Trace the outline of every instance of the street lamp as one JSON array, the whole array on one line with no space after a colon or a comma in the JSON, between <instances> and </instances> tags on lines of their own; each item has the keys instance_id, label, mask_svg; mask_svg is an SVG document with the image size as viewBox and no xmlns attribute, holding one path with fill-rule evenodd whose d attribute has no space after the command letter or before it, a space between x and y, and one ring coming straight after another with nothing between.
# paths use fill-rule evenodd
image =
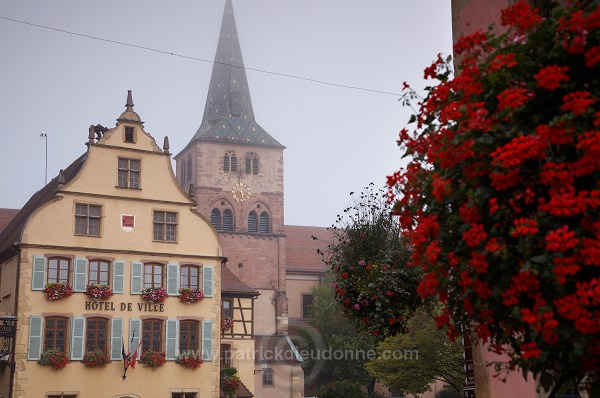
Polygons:
<instances>
[{"instance_id":1,"label":"street lamp","mask_svg":"<svg viewBox=\"0 0 600 398\"><path fill-rule=\"evenodd\" d=\"M264 371L267 367L267 364L265 362L261 362L260 365L261 369L259 370L254 370L254 374L256 375L256 374L264 372Z\"/></svg>"}]
</instances>

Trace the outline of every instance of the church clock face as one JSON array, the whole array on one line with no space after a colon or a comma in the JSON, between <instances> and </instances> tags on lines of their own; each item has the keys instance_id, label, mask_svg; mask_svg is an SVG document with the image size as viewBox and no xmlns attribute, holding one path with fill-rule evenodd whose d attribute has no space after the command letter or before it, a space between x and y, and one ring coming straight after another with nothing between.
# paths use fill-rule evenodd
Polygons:
<instances>
[{"instance_id":1,"label":"church clock face","mask_svg":"<svg viewBox=\"0 0 600 398\"><path fill-rule=\"evenodd\" d=\"M246 184L239 182L234 185L232 189L232 194L234 199L239 202L243 202L247 201L250 197L251 193L250 189Z\"/></svg>"}]
</instances>

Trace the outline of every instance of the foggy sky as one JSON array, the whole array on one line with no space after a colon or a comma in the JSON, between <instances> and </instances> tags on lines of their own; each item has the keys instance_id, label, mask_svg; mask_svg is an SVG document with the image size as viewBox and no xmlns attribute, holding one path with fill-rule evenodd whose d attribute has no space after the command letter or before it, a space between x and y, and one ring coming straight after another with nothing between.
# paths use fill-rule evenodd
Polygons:
<instances>
[{"instance_id":1,"label":"foggy sky","mask_svg":"<svg viewBox=\"0 0 600 398\"><path fill-rule=\"evenodd\" d=\"M127 90L133 90L134 110L142 117L145 129L160 145L167 134L173 155L183 149L201 124L212 67L211 62L214 58L225 0L178 1L134 0L127 1L31 0L0 0L0 16L81 34L75 35L0 19L0 136L2 144L0 159L0 208L19 208L44 185L45 143L40 134L48 134L48 181L85 151L89 125L99 123L112 129L124 108ZM232 0L245 67L373 90L400 93L404 80L421 89L425 84L422 71L440 54L452 53L450 2L441 0L309 0L293 1L271 0ZM403 165L396 142L399 130L406 125L411 112L400 104L398 96L333 86L269 73L246 70L256 121L273 137L287 147L284 151L285 225L331 226L337 215L351 202L350 191L359 192L371 182L383 187L387 176ZM95 40L81 35L93 36L110 41Z\"/></svg>"}]
</instances>

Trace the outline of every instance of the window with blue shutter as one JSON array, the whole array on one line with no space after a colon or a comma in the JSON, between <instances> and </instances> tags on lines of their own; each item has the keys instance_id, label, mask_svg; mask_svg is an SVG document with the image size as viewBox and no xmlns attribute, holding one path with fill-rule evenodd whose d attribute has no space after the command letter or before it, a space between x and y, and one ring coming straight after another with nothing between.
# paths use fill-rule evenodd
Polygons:
<instances>
[{"instance_id":1,"label":"window with blue shutter","mask_svg":"<svg viewBox=\"0 0 600 398\"><path fill-rule=\"evenodd\" d=\"M122 360L123 336L123 319L119 318L113 318L111 325L111 339L110 356L111 360Z\"/></svg>"},{"instance_id":2,"label":"window with blue shutter","mask_svg":"<svg viewBox=\"0 0 600 398\"><path fill-rule=\"evenodd\" d=\"M172 296L177 296L179 288L179 264L167 264L167 293Z\"/></svg>"},{"instance_id":3,"label":"window with blue shutter","mask_svg":"<svg viewBox=\"0 0 600 398\"><path fill-rule=\"evenodd\" d=\"M119 260L114 262L113 277L113 293L124 293L124 281L125 265L125 261Z\"/></svg>"},{"instance_id":4,"label":"window with blue shutter","mask_svg":"<svg viewBox=\"0 0 600 398\"><path fill-rule=\"evenodd\" d=\"M141 294L142 286L142 262L131 262L131 294Z\"/></svg>"},{"instance_id":5,"label":"window with blue shutter","mask_svg":"<svg viewBox=\"0 0 600 398\"><path fill-rule=\"evenodd\" d=\"M166 360L176 360L178 355L177 349L178 345L178 320L166 320Z\"/></svg>"},{"instance_id":6,"label":"window with blue shutter","mask_svg":"<svg viewBox=\"0 0 600 398\"><path fill-rule=\"evenodd\" d=\"M213 295L213 267L211 266L204 266L202 267L203 279L203 292L206 298L207 297L212 297Z\"/></svg>"},{"instance_id":7,"label":"window with blue shutter","mask_svg":"<svg viewBox=\"0 0 600 398\"><path fill-rule=\"evenodd\" d=\"M83 258L77 258L75 261L75 268L73 288L73 292L86 292L87 263L87 259Z\"/></svg>"},{"instance_id":8,"label":"window with blue shutter","mask_svg":"<svg viewBox=\"0 0 600 398\"><path fill-rule=\"evenodd\" d=\"M72 320L71 347L71 360L82 360L84 353L84 345L85 323L85 318L81 317L74 317Z\"/></svg>"},{"instance_id":9,"label":"window with blue shutter","mask_svg":"<svg viewBox=\"0 0 600 398\"><path fill-rule=\"evenodd\" d=\"M34 256L33 261L32 286L32 290L43 290L45 286L46 282L46 258L43 256Z\"/></svg>"},{"instance_id":10,"label":"window with blue shutter","mask_svg":"<svg viewBox=\"0 0 600 398\"><path fill-rule=\"evenodd\" d=\"M202 358L204 361L208 361L212 360L213 352L212 343L212 321L208 320L202 322Z\"/></svg>"},{"instance_id":11,"label":"window with blue shutter","mask_svg":"<svg viewBox=\"0 0 600 398\"><path fill-rule=\"evenodd\" d=\"M39 316L30 316L29 321L29 335L27 351L27 360L39 360L41 355L43 323L43 317Z\"/></svg>"},{"instance_id":12,"label":"window with blue shutter","mask_svg":"<svg viewBox=\"0 0 600 398\"><path fill-rule=\"evenodd\" d=\"M130 319L129 336L129 352L133 353L138 347L141 340L142 332L142 321L139 319ZM141 346L138 352L138 359L141 354Z\"/></svg>"}]
</instances>

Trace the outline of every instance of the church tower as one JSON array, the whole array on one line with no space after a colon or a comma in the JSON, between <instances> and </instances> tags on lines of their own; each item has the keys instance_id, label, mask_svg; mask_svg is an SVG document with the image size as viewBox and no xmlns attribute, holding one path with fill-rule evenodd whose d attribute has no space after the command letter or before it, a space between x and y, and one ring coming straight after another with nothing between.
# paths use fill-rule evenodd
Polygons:
<instances>
[{"instance_id":1,"label":"church tower","mask_svg":"<svg viewBox=\"0 0 600 398\"><path fill-rule=\"evenodd\" d=\"M270 335L279 334L287 330L287 310L285 260L283 154L285 147L265 131L256 121L253 109L231 0L227 0L225 7L213 69L202 122L199 128L186 147L175 156L177 176L180 183L196 200L199 211L207 217L218 232L222 241L224 254L228 259L227 267L241 280L260 292L255 309L255 335Z\"/></svg>"}]
</instances>

